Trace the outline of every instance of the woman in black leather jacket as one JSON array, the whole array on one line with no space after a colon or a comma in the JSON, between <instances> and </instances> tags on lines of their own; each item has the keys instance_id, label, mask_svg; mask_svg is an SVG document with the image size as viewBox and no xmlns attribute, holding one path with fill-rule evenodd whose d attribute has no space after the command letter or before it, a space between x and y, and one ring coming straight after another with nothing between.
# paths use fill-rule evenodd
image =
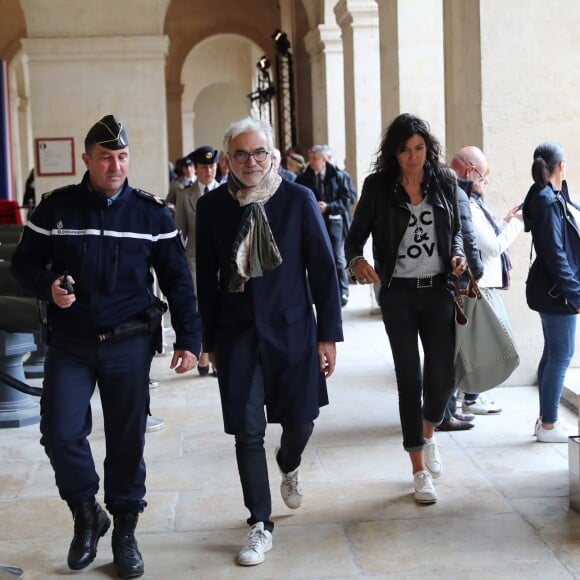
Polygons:
<instances>
[{"instance_id":1,"label":"woman in black leather jacket","mask_svg":"<svg viewBox=\"0 0 580 580\"><path fill-rule=\"evenodd\" d=\"M447 285L447 274L461 275L466 269L457 201L455 173L440 164L441 148L437 139L432 135L426 122L410 114L402 114L396 118L386 130L378 154L373 173L366 179L346 243L346 254L352 274L360 284L381 283L379 299L384 323L393 354L399 397L399 410L403 433L403 446L410 456L414 478L415 500L420 503L435 503L437 496L432 480L441 474L442 462L434 435L435 428L442 421L447 401L454 388L454 302ZM370 235L372 238L374 268L363 258L363 249ZM422 369L418 341L419 337L423 348L424 362Z\"/></svg>"}]
</instances>

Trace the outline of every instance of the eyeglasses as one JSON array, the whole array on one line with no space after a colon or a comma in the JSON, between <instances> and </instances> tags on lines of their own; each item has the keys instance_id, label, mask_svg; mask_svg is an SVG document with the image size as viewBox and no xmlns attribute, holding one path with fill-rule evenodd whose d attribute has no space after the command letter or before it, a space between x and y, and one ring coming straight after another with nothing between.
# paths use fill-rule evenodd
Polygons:
<instances>
[{"instance_id":1,"label":"eyeglasses","mask_svg":"<svg viewBox=\"0 0 580 580\"><path fill-rule=\"evenodd\" d=\"M472 166L472 168L478 175L478 183L484 182L487 181L489 182L489 178L488 175L485 175L480 172L475 166Z\"/></svg>"},{"instance_id":2,"label":"eyeglasses","mask_svg":"<svg viewBox=\"0 0 580 580\"><path fill-rule=\"evenodd\" d=\"M256 162L262 162L266 160L270 152L264 149L257 149L251 152L243 150L237 150L229 157L233 157L238 163L245 164L252 156Z\"/></svg>"}]
</instances>

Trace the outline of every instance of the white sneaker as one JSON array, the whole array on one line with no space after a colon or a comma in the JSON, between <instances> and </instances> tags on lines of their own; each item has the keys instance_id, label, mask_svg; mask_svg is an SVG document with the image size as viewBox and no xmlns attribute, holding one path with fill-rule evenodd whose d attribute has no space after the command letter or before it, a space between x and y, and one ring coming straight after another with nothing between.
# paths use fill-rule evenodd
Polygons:
<instances>
[{"instance_id":1,"label":"white sneaker","mask_svg":"<svg viewBox=\"0 0 580 580\"><path fill-rule=\"evenodd\" d=\"M475 400L468 400L464 399L462 403L462 410L466 413L471 413L479 415L496 414L501 412L502 408L493 401L489 400L485 395L480 394Z\"/></svg>"},{"instance_id":2,"label":"white sneaker","mask_svg":"<svg viewBox=\"0 0 580 580\"><path fill-rule=\"evenodd\" d=\"M165 425L165 421L163 419L154 417L148 415L146 423L146 432L153 432L158 431L164 429Z\"/></svg>"},{"instance_id":3,"label":"white sneaker","mask_svg":"<svg viewBox=\"0 0 580 580\"><path fill-rule=\"evenodd\" d=\"M296 509L300 507L303 499L303 489L302 482L299 471L299 467L294 470L287 473L280 471L282 478L280 489L282 498L286 506L291 509ZM276 460L280 448L276 448L275 453Z\"/></svg>"},{"instance_id":4,"label":"white sneaker","mask_svg":"<svg viewBox=\"0 0 580 580\"><path fill-rule=\"evenodd\" d=\"M568 443L568 437L574 434L571 427L561 421L558 421L553 425L553 429L544 429L540 424L537 431L537 441L551 443Z\"/></svg>"},{"instance_id":5,"label":"white sneaker","mask_svg":"<svg viewBox=\"0 0 580 580\"><path fill-rule=\"evenodd\" d=\"M436 478L440 477L442 470L442 459L439 451L440 445L435 440L435 436L430 439L425 438L424 456L425 464L432 477Z\"/></svg>"},{"instance_id":6,"label":"white sneaker","mask_svg":"<svg viewBox=\"0 0 580 580\"><path fill-rule=\"evenodd\" d=\"M251 566L261 564L265 559L265 553L272 549L272 533L264 529L264 522L258 522L251 527L246 543L239 552L237 559L238 564L244 566Z\"/></svg>"},{"instance_id":7,"label":"white sneaker","mask_svg":"<svg viewBox=\"0 0 580 580\"><path fill-rule=\"evenodd\" d=\"M541 426L541 420L542 419L538 418L534 426L534 436L538 436L539 429Z\"/></svg>"},{"instance_id":8,"label":"white sneaker","mask_svg":"<svg viewBox=\"0 0 580 580\"><path fill-rule=\"evenodd\" d=\"M437 494L431 478L431 474L427 471L423 470L414 474L415 501L418 503L435 503L437 500Z\"/></svg>"}]
</instances>

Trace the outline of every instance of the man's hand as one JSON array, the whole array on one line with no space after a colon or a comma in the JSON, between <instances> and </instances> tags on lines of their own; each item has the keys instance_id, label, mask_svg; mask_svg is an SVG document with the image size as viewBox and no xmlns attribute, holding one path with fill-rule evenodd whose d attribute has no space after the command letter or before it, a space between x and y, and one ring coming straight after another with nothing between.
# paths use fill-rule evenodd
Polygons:
<instances>
[{"instance_id":1,"label":"man's hand","mask_svg":"<svg viewBox=\"0 0 580 580\"><path fill-rule=\"evenodd\" d=\"M327 208L327 203L323 201L319 201L318 204L320 210L323 214L326 212Z\"/></svg>"},{"instance_id":2,"label":"man's hand","mask_svg":"<svg viewBox=\"0 0 580 580\"><path fill-rule=\"evenodd\" d=\"M336 361L336 344L333 342L318 342L318 353L320 366L320 370L325 374L326 378L330 377L334 372Z\"/></svg>"},{"instance_id":3,"label":"man's hand","mask_svg":"<svg viewBox=\"0 0 580 580\"><path fill-rule=\"evenodd\" d=\"M522 204L518 204L509 210L509 211L504 218L504 222L508 222L513 218L514 218L518 219L523 222Z\"/></svg>"},{"instance_id":4,"label":"man's hand","mask_svg":"<svg viewBox=\"0 0 580 580\"><path fill-rule=\"evenodd\" d=\"M170 366L171 369L175 369L175 373L181 374L189 371L193 369L196 365L198 361L197 357L189 351L185 350L178 349L174 351L174 352Z\"/></svg>"},{"instance_id":5,"label":"man's hand","mask_svg":"<svg viewBox=\"0 0 580 580\"><path fill-rule=\"evenodd\" d=\"M61 285L65 280L65 276L61 276L52 283L50 290L53 303L60 308L64 309L69 308L76 300L75 293L69 294L66 288L62 288ZM75 282L71 275L67 275L68 280L74 284Z\"/></svg>"}]
</instances>

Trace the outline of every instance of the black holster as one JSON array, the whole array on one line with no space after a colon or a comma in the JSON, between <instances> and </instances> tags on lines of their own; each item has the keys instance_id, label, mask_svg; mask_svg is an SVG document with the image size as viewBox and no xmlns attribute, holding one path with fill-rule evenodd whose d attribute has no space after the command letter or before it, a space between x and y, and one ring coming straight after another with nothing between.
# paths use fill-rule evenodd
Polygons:
<instances>
[{"instance_id":1,"label":"black holster","mask_svg":"<svg viewBox=\"0 0 580 580\"><path fill-rule=\"evenodd\" d=\"M163 316L168 309L167 304L159 299L156 298L154 303L145 311L145 317L149 327L149 331L154 335L154 347L156 352L161 354L163 351L163 329L162 320Z\"/></svg>"},{"instance_id":2,"label":"black holster","mask_svg":"<svg viewBox=\"0 0 580 580\"><path fill-rule=\"evenodd\" d=\"M116 326L110 331L100 333L96 336L100 342L113 341L117 341L127 337L149 333L154 336L154 347L157 352L161 353L163 349L163 338L162 319L163 315L167 310L167 304L157 298L154 303L148 308L143 313L139 318L122 323Z\"/></svg>"}]
</instances>

